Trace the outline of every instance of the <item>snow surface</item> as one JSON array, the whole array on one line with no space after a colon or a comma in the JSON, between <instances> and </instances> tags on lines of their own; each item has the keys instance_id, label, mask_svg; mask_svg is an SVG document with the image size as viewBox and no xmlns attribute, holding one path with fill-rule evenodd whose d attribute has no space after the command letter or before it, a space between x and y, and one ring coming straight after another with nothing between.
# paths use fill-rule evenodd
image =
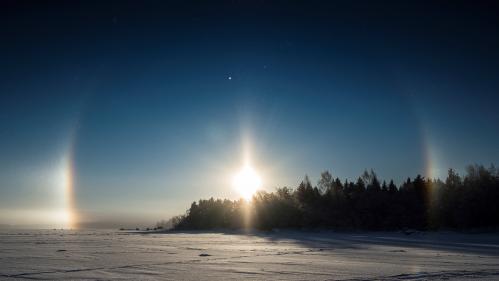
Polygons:
<instances>
[{"instance_id":1,"label":"snow surface","mask_svg":"<svg viewBox=\"0 0 499 281\"><path fill-rule=\"evenodd\" d=\"M250 234L232 233L135 233L119 231L88 231L48 230L24 231L0 230L0 280L26 279L45 280L65 279L132 280L290 280L466 280L474 279L499 280L499 234L419 233L408 235L398 233L272 232L255 232Z\"/></svg>"}]
</instances>

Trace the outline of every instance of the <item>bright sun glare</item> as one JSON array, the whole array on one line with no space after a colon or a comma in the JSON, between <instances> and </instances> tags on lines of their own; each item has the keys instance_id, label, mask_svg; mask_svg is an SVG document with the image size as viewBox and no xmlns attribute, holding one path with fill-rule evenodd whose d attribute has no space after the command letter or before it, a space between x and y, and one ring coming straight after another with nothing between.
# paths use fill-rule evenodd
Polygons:
<instances>
[{"instance_id":1,"label":"bright sun glare","mask_svg":"<svg viewBox=\"0 0 499 281\"><path fill-rule=\"evenodd\" d=\"M234 176L233 180L233 184L240 194L244 199L249 201L252 197L255 192L260 188L261 184L261 179L252 167L247 165L242 169Z\"/></svg>"}]
</instances>

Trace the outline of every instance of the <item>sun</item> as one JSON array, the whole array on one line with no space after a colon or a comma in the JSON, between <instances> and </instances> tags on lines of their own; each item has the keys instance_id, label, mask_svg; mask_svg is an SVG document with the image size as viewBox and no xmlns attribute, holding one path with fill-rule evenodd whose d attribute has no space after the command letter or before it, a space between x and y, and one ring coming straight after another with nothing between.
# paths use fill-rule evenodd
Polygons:
<instances>
[{"instance_id":1,"label":"sun","mask_svg":"<svg viewBox=\"0 0 499 281\"><path fill-rule=\"evenodd\" d=\"M245 200L249 201L252 197L255 192L260 188L261 184L261 178L251 166L246 165L236 174L234 175L233 180L233 184L235 188Z\"/></svg>"}]
</instances>

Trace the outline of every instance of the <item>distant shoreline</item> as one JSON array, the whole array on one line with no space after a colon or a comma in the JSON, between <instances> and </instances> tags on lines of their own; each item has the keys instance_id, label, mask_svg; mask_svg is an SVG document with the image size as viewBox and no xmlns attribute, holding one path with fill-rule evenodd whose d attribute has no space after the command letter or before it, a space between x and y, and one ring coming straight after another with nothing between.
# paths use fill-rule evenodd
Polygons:
<instances>
[{"instance_id":1,"label":"distant shoreline","mask_svg":"<svg viewBox=\"0 0 499 281\"><path fill-rule=\"evenodd\" d=\"M499 229L475 229L471 230L453 229L427 230L422 231L409 229L407 230L344 230L322 229L287 229L265 230L251 229L247 230L241 229L237 230L231 229L208 229L206 230L148 230L117 230L121 232L136 234L239 234L243 235L260 234L264 233L267 234L287 234L291 233L328 234L381 234L385 233L392 234L403 234L407 236L415 235L434 234L462 234L471 235L478 234L476 235L485 234L499 234Z\"/></svg>"}]
</instances>

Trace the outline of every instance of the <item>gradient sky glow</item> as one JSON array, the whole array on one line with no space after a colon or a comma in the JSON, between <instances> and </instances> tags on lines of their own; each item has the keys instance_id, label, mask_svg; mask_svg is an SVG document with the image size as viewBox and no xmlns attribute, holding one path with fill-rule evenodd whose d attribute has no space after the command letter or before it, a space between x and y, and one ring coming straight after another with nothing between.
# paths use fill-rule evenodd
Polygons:
<instances>
[{"instance_id":1,"label":"gradient sky glow","mask_svg":"<svg viewBox=\"0 0 499 281\"><path fill-rule=\"evenodd\" d=\"M5 0L0 7L0 224L64 225L64 210L72 207L82 223L148 224L184 212L195 199L212 197L235 198L239 196L231 185L232 176L242 167L247 150L266 190L281 186L295 187L306 173L316 182L321 171L329 169L335 177L354 179L366 168L373 168L381 178L398 181L420 174L442 178L450 166L461 172L466 165L499 163L499 31L498 5L492 1L442 2L435 4L383 3L352 1L311 2L233 1L224 3L138 2L119 1L102 4L52 1L48 4ZM72 184L70 195L65 184L69 176Z\"/></svg>"}]
</instances>

